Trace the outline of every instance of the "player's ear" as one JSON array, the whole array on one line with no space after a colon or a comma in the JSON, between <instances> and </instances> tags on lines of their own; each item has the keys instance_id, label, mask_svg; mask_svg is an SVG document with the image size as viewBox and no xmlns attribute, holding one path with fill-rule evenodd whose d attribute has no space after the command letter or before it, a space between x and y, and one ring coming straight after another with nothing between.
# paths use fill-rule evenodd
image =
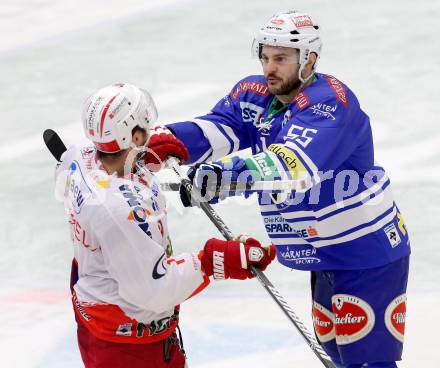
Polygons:
<instances>
[{"instance_id":1,"label":"player's ear","mask_svg":"<svg viewBox=\"0 0 440 368\"><path fill-rule=\"evenodd\" d=\"M310 53L309 58L306 65L307 69L311 71L313 68L317 60L317 56L314 52Z\"/></svg>"},{"instance_id":2,"label":"player's ear","mask_svg":"<svg viewBox=\"0 0 440 368\"><path fill-rule=\"evenodd\" d=\"M302 76L306 78L311 74L313 73L313 68L317 60L317 55L314 53L310 53L307 63L306 63L302 72Z\"/></svg>"},{"instance_id":3,"label":"player's ear","mask_svg":"<svg viewBox=\"0 0 440 368\"><path fill-rule=\"evenodd\" d=\"M147 133L145 129L138 126L137 126L133 129L132 134L132 141L136 146L140 146L145 144L147 137Z\"/></svg>"}]
</instances>

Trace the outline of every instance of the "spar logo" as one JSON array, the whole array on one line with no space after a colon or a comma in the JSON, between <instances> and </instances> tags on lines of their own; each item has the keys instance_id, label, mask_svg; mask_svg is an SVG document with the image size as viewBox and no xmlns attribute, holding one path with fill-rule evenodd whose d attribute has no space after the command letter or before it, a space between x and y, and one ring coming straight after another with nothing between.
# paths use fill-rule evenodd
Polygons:
<instances>
[{"instance_id":1,"label":"spar logo","mask_svg":"<svg viewBox=\"0 0 440 368\"><path fill-rule=\"evenodd\" d=\"M406 316L406 303L407 299L406 294L402 294L394 299L387 307L385 313L385 324L390 333L399 341L402 343L404 342L405 322Z\"/></svg>"},{"instance_id":2,"label":"spar logo","mask_svg":"<svg viewBox=\"0 0 440 368\"><path fill-rule=\"evenodd\" d=\"M314 301L312 309L312 314L314 329L318 338L321 343L327 342L335 338L335 334L334 317L333 313L326 308L320 304Z\"/></svg>"},{"instance_id":3,"label":"spar logo","mask_svg":"<svg viewBox=\"0 0 440 368\"><path fill-rule=\"evenodd\" d=\"M374 326L375 322L375 318L374 311L368 303L361 299L355 296L346 294L335 294L332 298L332 307L334 315L335 330L336 336L336 343L339 345L344 345L352 343L361 339L370 333Z\"/></svg>"}]
</instances>

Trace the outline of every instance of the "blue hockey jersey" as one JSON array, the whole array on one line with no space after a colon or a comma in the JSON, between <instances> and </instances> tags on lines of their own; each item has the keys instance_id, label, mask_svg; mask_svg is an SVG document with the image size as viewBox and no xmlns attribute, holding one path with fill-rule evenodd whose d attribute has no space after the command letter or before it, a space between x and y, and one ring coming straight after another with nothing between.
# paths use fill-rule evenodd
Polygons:
<instances>
[{"instance_id":1,"label":"blue hockey jersey","mask_svg":"<svg viewBox=\"0 0 440 368\"><path fill-rule=\"evenodd\" d=\"M263 177L302 180L306 185L300 190L275 195L265 192L259 193L259 203L267 234L277 247L278 261L287 267L304 270L359 269L377 267L394 261L410 254L408 233L402 216L393 199L389 180L383 168L375 163L372 135L369 118L362 110L356 97L343 83L330 75L316 74L313 83L301 91L290 104L284 105L269 92L264 76L249 76L238 82L229 94L217 103L210 113L188 121L175 123L167 125L186 145L190 154L190 163L195 163L215 160L237 151L250 148L254 154L250 160L253 168L261 172Z\"/></svg>"}]
</instances>

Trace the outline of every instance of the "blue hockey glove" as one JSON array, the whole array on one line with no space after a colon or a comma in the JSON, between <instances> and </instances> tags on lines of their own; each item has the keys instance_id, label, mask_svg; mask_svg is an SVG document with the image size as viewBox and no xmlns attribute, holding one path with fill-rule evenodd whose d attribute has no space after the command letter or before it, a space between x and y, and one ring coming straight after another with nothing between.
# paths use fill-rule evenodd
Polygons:
<instances>
[{"instance_id":1,"label":"blue hockey glove","mask_svg":"<svg viewBox=\"0 0 440 368\"><path fill-rule=\"evenodd\" d=\"M204 163L195 165L189 170L188 175L194 186L195 191L192 196L200 198L193 198L192 202L190 196L188 196L184 187L180 186L180 195L182 202L185 207L191 206L198 203L199 199L209 202L211 204L217 203L221 199L239 194L244 194L246 198L252 194L252 191L239 191L233 190L220 192L220 187L227 187L233 183L239 185L243 182L242 188L246 183L255 181L260 179L258 173L254 171L249 171L245 160L235 156L235 157L222 159L221 161L216 161L210 164Z\"/></svg>"}]
</instances>

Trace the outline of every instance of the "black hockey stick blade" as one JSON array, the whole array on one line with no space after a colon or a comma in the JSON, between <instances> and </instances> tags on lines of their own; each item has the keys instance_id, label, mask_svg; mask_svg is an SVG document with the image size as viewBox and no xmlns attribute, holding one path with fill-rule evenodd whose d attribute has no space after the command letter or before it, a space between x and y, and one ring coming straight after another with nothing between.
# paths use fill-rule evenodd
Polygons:
<instances>
[{"instance_id":1,"label":"black hockey stick blade","mask_svg":"<svg viewBox=\"0 0 440 368\"><path fill-rule=\"evenodd\" d=\"M43 134L43 138L46 145L50 152L54 157L57 161L60 161L62 155L67 149L61 139L55 131L51 129L46 129Z\"/></svg>"}]
</instances>

